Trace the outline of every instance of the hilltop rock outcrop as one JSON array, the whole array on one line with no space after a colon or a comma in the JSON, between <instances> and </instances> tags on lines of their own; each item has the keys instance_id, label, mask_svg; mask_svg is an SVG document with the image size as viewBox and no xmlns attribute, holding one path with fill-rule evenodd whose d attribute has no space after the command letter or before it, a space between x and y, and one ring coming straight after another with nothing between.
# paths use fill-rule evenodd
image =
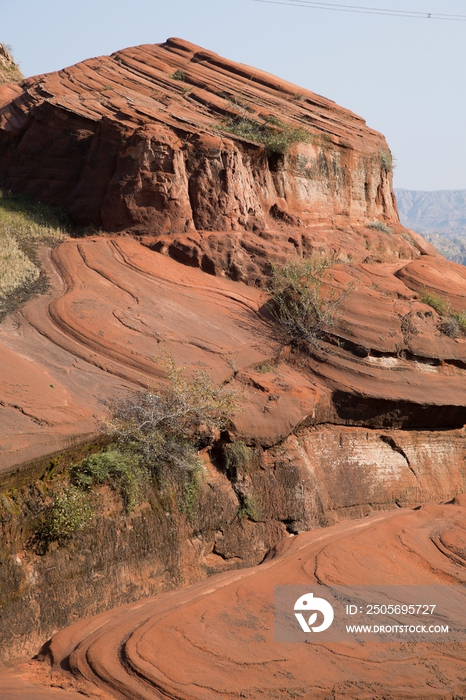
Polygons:
<instances>
[{"instance_id":1,"label":"hilltop rock outcrop","mask_svg":"<svg viewBox=\"0 0 466 700\"><path fill-rule=\"evenodd\" d=\"M83 62L58 72L26 79L21 94L2 108L0 115L0 171L9 190L28 193L40 200L65 207L76 221L112 231L127 229L152 236L218 232L216 247L228 246L232 255L236 245L224 242L230 232L262 232L283 225L321 223L344 226L376 219L399 222L391 185L391 157L384 137L366 126L364 120L326 99L253 68L237 64L179 39L169 39L165 44L140 46ZM275 152L256 141L243 124L265 126L273 134L305 133L285 154L279 144ZM179 255L183 255L183 243L179 243ZM312 245L312 236L303 242Z\"/></svg>"}]
</instances>

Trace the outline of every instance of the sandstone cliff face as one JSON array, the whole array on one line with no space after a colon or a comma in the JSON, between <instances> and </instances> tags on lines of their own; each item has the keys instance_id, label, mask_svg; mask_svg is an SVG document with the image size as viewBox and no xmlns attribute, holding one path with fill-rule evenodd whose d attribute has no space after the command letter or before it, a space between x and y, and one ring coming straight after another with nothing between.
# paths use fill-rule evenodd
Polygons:
<instances>
[{"instance_id":1,"label":"sandstone cliff face","mask_svg":"<svg viewBox=\"0 0 466 700\"><path fill-rule=\"evenodd\" d=\"M330 101L252 68L231 62L180 39L169 39L165 44L136 47L85 62L58 72L25 80L23 94L3 108L0 119L0 173L6 177L6 187L16 191L24 191L41 200L65 206L76 220L115 231L130 227L135 231L156 233L202 231L262 230L273 222L272 214L306 223L325 220L362 223L371 218L398 219L387 161L389 150L384 137L368 128L362 119ZM309 144L297 144L286 156L268 155L263 146L221 130L225 117L263 119L278 115L289 127L301 127L309 133Z\"/></svg>"}]
</instances>

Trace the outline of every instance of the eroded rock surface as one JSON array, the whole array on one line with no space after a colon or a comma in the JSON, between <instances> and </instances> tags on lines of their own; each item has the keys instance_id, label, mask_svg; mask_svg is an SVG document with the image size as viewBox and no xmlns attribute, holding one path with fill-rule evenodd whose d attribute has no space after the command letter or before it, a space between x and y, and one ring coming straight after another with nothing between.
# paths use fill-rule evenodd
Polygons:
<instances>
[{"instance_id":1,"label":"eroded rock surface","mask_svg":"<svg viewBox=\"0 0 466 700\"><path fill-rule=\"evenodd\" d=\"M67 667L89 693L103 691L116 698L151 700L163 697L176 697L184 700L247 697L252 699L266 697L358 698L362 700L389 697L394 700L427 698L450 699L464 697L466 664L461 644L398 643L360 644L287 644L274 641L273 616L274 586L287 584L364 586L413 584L465 586L465 502L464 495L450 505L429 505L418 510L374 515L361 521L346 522L323 530L309 532L283 541L260 567L224 574L179 591L128 605L75 624L55 635L45 651L55 682L66 678L59 668Z\"/></svg>"},{"instance_id":2,"label":"eroded rock surface","mask_svg":"<svg viewBox=\"0 0 466 700\"><path fill-rule=\"evenodd\" d=\"M53 74L28 79L22 87L0 86L0 171L10 188L66 207L76 220L120 232L70 239L41 255L52 285L48 294L32 300L0 325L0 467L3 483L0 516L3 657L33 654L55 630L108 608L199 581L220 571L226 586L255 575L227 571L258 564L280 539L315 527L334 526L335 541L354 526L339 520L453 497L465 490L466 339L445 333L444 320L418 296L423 287L450 301L452 311L461 312L466 298L465 268L445 261L418 235L400 227L392 193L387 144L363 120L329 101L253 69L231 62L174 38L159 46L143 46L85 62ZM103 507L94 525L64 546L38 553L30 546L35 520L46 502L42 481L50 476L50 455L95 438L108 399L165 378L161 358L166 352L189 371L200 369L240 391L242 408L230 429L204 451L205 480L195 522L161 509L155 498L127 517L116 494L102 488ZM343 299L338 323L324 339L291 348L267 311L266 277L272 265L324 251L335 255L334 282L354 290ZM243 114L259 121L271 116L309 131L308 143L296 143L283 155L268 155L265 147L224 130L225 120ZM377 563L376 538L392 547L392 535L382 523L398 523L415 534L460 509L440 510L367 519L368 542L355 536L355 551L369 551ZM397 651L389 658L352 660L363 698L372 694L369 667L406 671ZM226 442L246 442L252 456L248 470L227 469L222 456ZM263 675L244 674L245 695L268 687ZM132 640L141 613L152 615L152 601L130 608L135 627L125 627ZM443 687L449 698L460 669L454 654ZM126 683L125 673L112 659L105 684ZM336 688L344 694L343 663L337 654ZM214 650L198 660L207 676ZM55 637L54 660L69 657L72 647L59 651ZM422 542L426 562L433 556L427 539ZM424 580L415 560L409 575ZM329 666L330 653L324 652L323 673ZM188 663L184 683L192 691ZM223 672L212 681L223 688ZM238 660L245 649L239 639Z\"/></svg>"},{"instance_id":3,"label":"eroded rock surface","mask_svg":"<svg viewBox=\"0 0 466 700\"><path fill-rule=\"evenodd\" d=\"M2 110L0 121L0 170L6 177L6 186L16 191L26 191L37 198L65 205L76 219L102 226L107 230L127 228L160 233L204 230L262 229L272 217L291 222L307 222L334 217L363 222L370 217L398 220L387 159L389 151L384 138L366 126L364 120L326 99L256 69L237 64L180 39L170 39L162 45L146 45L119 51L109 56L90 59L65 70L25 80L23 94ZM308 129L313 140L299 146L286 158L268 157L264 148L244 138L234 137L220 129L223 119L245 114L248 119L278 116L291 126Z\"/></svg>"},{"instance_id":4,"label":"eroded rock surface","mask_svg":"<svg viewBox=\"0 0 466 700\"><path fill-rule=\"evenodd\" d=\"M336 272L343 284L356 279L356 289L343 301L340 326L326 342L291 355L264 306L268 295L257 289L191 269L146 248L130 237L99 237L67 241L55 249L48 260L50 274L57 278L55 294L33 300L1 326L0 341L4 347L3 430L0 465L8 468L64 445L67 439L96 432L97 418L104 414L103 400L163 376L160 359L166 352L189 370L204 368L215 381L228 381L245 395L245 410L237 414L234 436L266 449L275 446L297 430L323 424L362 426L372 429L460 429L464 424L466 398L464 357L466 340L449 337L439 329L441 318L402 281L416 269L416 285L432 284L433 272L452 266L451 279L442 274L443 293L450 290L457 304L466 293L466 279L459 266L424 255L422 265L379 264L341 265Z\"/></svg>"}]
</instances>

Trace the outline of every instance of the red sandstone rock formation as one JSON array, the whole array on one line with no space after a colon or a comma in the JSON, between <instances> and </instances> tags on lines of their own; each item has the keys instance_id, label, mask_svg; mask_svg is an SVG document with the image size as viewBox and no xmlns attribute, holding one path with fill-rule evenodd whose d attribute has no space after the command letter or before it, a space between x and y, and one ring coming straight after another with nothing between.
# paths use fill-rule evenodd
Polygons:
<instances>
[{"instance_id":1,"label":"red sandstone rock formation","mask_svg":"<svg viewBox=\"0 0 466 700\"><path fill-rule=\"evenodd\" d=\"M202 365L215 380L229 380L244 392L246 411L237 415L235 435L249 443L268 449L288 438L299 428L302 432L320 425L362 426L381 432L392 429L460 429L464 421L465 390L463 360L466 341L448 337L438 329L439 317L401 281L414 264L343 265L337 270L342 279L357 279L357 289L343 302L341 327L320 347L298 357L283 354L281 337L263 309L267 296L260 290L190 269L142 246L130 237L99 237L68 241L54 250L48 263L51 274L61 277L63 287L48 299L41 297L32 301L2 326L0 340L4 348L3 426L2 466L6 468L63 445L63 438L95 431L100 399L163 375L156 356L162 349L171 353L177 362L192 370ZM431 271L445 268L442 259L422 257L427 261L418 270L417 284L433 284ZM466 279L460 267L448 262L456 287L452 287L457 305L466 294ZM255 369L264 362L273 362L274 369L264 374ZM391 452L389 438L377 444L380 450ZM448 277L443 275L443 291L448 290ZM447 497L449 490L431 495Z\"/></svg>"},{"instance_id":2,"label":"red sandstone rock formation","mask_svg":"<svg viewBox=\"0 0 466 700\"><path fill-rule=\"evenodd\" d=\"M464 490L465 356L466 340L445 335L437 312L421 303L417 291L425 286L450 299L453 310L463 310L466 298L465 268L445 261L421 237L405 231L398 223L383 137L367 128L362 120L325 99L175 39L163 45L130 49L25 82L24 88L0 87L0 169L9 187L67 207L77 220L132 234L71 239L42 256L53 286L49 295L33 300L1 324L0 467L3 473L94 435L107 399L163 377L154 356L165 350L189 370L202 367L216 380L228 381L243 392L245 410L237 415L229 439L242 439L257 450L258 468L241 479L223 474L208 462L205 487L225 508L207 532L178 545L191 582L227 568L260 562L269 547L286 535L379 510L450 498ZM268 295L259 288L270 265L315 252L333 250L339 260L334 277L343 284L356 282L355 291L343 300L340 322L318 347L303 346L298 354L288 347L264 308ZM15 653L27 653L54 630L53 597L42 590L59 560L56 589L65 592L68 580L61 550L40 561L28 553L17 563L13 549L8 555L10 581L20 581L27 602L29 643L11 630ZM126 599L110 587L120 574L133 598L168 587L166 562L150 556L147 581L126 567L123 575L111 557L98 559L93 551L85 561L76 553L74 575L82 582L78 593L80 616L94 613L96 602L84 600L95 575L107 578L101 594L116 602ZM263 146L219 129L226 115L236 115L244 102L254 119L271 114L312 133L309 144L295 144L284 156L268 156ZM261 507L260 516L238 522L239 497L254 497ZM22 548L24 540L5 519L9 540ZM60 626L71 621L73 610L61 613ZM401 521L416 529L420 514ZM386 226L367 227L376 218ZM445 687L453 687L454 670Z\"/></svg>"},{"instance_id":3,"label":"red sandstone rock formation","mask_svg":"<svg viewBox=\"0 0 466 700\"><path fill-rule=\"evenodd\" d=\"M421 584L425 585L464 586L466 561L465 496L448 505L430 505L419 510L375 515L361 521L346 522L327 529L310 532L283 541L260 567L227 573L176 592L124 606L73 625L53 636L45 654L52 664L51 678L57 683L68 683L70 678L59 669L69 668L82 692L107 692L111 698L150 700L169 697L184 700L223 698L303 697L321 700L332 698L407 700L425 698L443 700L464 697L466 664L462 644L411 643L282 643L274 640L273 617L274 586L281 585L327 585L364 586Z\"/></svg>"},{"instance_id":4,"label":"red sandstone rock formation","mask_svg":"<svg viewBox=\"0 0 466 700\"><path fill-rule=\"evenodd\" d=\"M392 190L388 147L383 137L367 127L362 119L326 99L250 67L234 63L179 39L169 39L166 43L126 49L106 57L95 58L55 73L30 78L23 83L24 92L0 111L0 173L5 176L6 187L67 208L76 220L112 230L126 229L155 236L166 234L180 256L189 256L193 264L203 265L204 248L240 248L247 256L249 236L241 236L242 231L264 232L285 225L303 225L324 221L343 226L375 219L399 222ZM296 144L284 155L269 155L263 146L226 131L223 125L226 117L262 121L274 116L291 128L306 129L310 142ZM224 234L199 241L195 232L240 232L229 240ZM191 234L185 242L174 234Z\"/></svg>"}]
</instances>

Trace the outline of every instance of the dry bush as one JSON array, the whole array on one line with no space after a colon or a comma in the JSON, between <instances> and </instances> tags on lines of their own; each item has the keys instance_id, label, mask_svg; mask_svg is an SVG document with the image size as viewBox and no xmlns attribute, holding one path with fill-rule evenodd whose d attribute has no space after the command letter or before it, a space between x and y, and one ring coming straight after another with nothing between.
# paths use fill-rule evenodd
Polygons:
<instances>
[{"instance_id":1,"label":"dry bush","mask_svg":"<svg viewBox=\"0 0 466 700\"><path fill-rule=\"evenodd\" d=\"M393 229L383 222L382 221L374 220L374 221L367 223L366 226L367 228L375 230L389 234L393 234Z\"/></svg>"},{"instance_id":2,"label":"dry bush","mask_svg":"<svg viewBox=\"0 0 466 700\"><path fill-rule=\"evenodd\" d=\"M214 384L205 372L197 371L188 379L183 375L184 368L177 366L169 355L164 361L169 382L135 392L109 404L110 417L105 427L123 453L137 455L139 462L155 479L161 491L177 492L179 509L192 515L193 503L199 492L199 484L202 468L198 455L199 448L212 442L214 430L222 430L228 426L237 408L237 394L221 384Z\"/></svg>"},{"instance_id":3,"label":"dry bush","mask_svg":"<svg viewBox=\"0 0 466 700\"><path fill-rule=\"evenodd\" d=\"M339 308L343 299L355 289L356 281L345 286L335 282L333 271L336 260L335 256L313 256L306 259L297 259L281 267L273 266L270 286L268 290L272 296L268 306L271 312L291 343L296 344L302 339L313 345L319 345L319 341L325 333L332 330L340 320Z\"/></svg>"}]
</instances>

